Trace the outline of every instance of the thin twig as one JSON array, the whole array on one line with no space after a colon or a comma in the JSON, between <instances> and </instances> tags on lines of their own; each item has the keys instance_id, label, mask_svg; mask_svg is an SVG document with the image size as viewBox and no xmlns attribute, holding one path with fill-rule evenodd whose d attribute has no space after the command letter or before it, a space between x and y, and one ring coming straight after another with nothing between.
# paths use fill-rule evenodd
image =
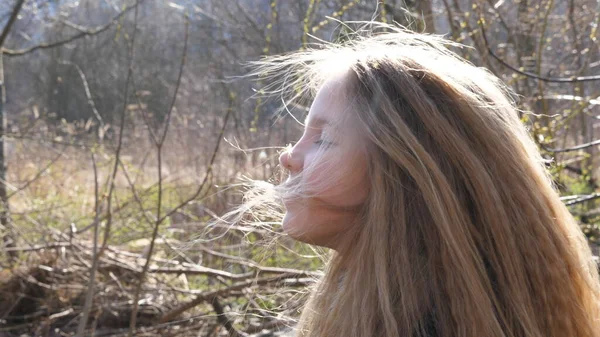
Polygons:
<instances>
[{"instance_id":1,"label":"thin twig","mask_svg":"<svg viewBox=\"0 0 600 337\"><path fill-rule=\"evenodd\" d=\"M111 175L109 178L110 187L106 197L107 203L107 216L103 239L102 245L98 254L101 255L106 248L110 234L112 222L112 194L115 188L115 180L119 165L119 159L122 148L124 135L126 114L127 111L130 81L133 75L133 68L135 44L138 22L139 3L144 0L136 0L134 6L134 17L133 30L128 53L128 72L125 85L123 107L119 127L120 127L117 146L115 153L115 161Z\"/></svg>"},{"instance_id":2,"label":"thin twig","mask_svg":"<svg viewBox=\"0 0 600 337\"><path fill-rule=\"evenodd\" d=\"M65 151L63 151L50 161L47 165L37 172L35 176L31 179L26 182L21 186L19 187L6 197L8 198L6 199L10 199L11 197L27 188L28 186L40 178L56 161L61 158Z\"/></svg>"},{"instance_id":3,"label":"thin twig","mask_svg":"<svg viewBox=\"0 0 600 337\"><path fill-rule=\"evenodd\" d=\"M177 79L173 96L170 106L165 119L163 132L159 141L159 144L162 146L166 138L170 123L170 119L175 106L176 101L178 94L181 82L183 72L186 62L187 58L187 54L189 35L189 18L187 13L184 14L185 26L184 45Z\"/></svg>"},{"instance_id":4,"label":"thin twig","mask_svg":"<svg viewBox=\"0 0 600 337\"><path fill-rule=\"evenodd\" d=\"M204 177L202 181L194 193L189 197L178 205L176 206L159 219L161 222L170 216L196 199L200 196L213 170L216 157L229 119L232 114L235 97L234 93L229 93L229 102L226 114L225 113L223 124L220 131L206 171Z\"/></svg>"},{"instance_id":5,"label":"thin twig","mask_svg":"<svg viewBox=\"0 0 600 337\"><path fill-rule=\"evenodd\" d=\"M99 221L100 204L99 195L98 173L94 155L92 152L91 157L93 166L94 178L94 191L95 203L94 226L94 231L92 255L92 264L89 279L89 283L85 300L82 316L77 329L76 337L83 337L92 305L95 286L96 272L98 268L98 249Z\"/></svg>"},{"instance_id":6,"label":"thin twig","mask_svg":"<svg viewBox=\"0 0 600 337\"><path fill-rule=\"evenodd\" d=\"M158 186L157 205L156 218L145 263L139 277L135 292L132 311L130 319L129 336L131 337L135 334L137 315L139 308L139 298L141 294L141 290L146 278L152 258L159 228L163 221L161 217L162 205L163 180L162 171L162 153L164 142L166 138L169 127L170 119L178 94L184 67L186 60L189 35L189 22L187 14L184 14L185 20L185 26L184 45L180 65L179 72L173 97L169 110L165 119L164 129L161 137L156 144L157 152L158 180Z\"/></svg>"}]
</instances>

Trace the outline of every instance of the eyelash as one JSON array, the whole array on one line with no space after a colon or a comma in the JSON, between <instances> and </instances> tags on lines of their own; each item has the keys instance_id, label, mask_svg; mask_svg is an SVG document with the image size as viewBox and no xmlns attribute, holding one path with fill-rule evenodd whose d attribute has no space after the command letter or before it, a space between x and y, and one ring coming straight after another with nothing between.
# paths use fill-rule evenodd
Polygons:
<instances>
[{"instance_id":1,"label":"eyelash","mask_svg":"<svg viewBox=\"0 0 600 337\"><path fill-rule=\"evenodd\" d=\"M321 139L318 139L320 140L313 142L319 146L331 147L333 145L335 145L331 142L329 142L325 140Z\"/></svg>"}]
</instances>

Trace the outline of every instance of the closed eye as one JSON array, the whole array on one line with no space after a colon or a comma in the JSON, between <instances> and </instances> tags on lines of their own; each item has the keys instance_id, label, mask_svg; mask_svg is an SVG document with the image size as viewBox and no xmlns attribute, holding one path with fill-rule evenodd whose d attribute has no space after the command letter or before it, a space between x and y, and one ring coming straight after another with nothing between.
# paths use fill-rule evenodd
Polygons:
<instances>
[{"instance_id":1,"label":"closed eye","mask_svg":"<svg viewBox=\"0 0 600 337\"><path fill-rule=\"evenodd\" d=\"M318 145L319 147L328 148L336 144L333 144L335 143L322 139L320 139L314 142L314 143Z\"/></svg>"}]
</instances>

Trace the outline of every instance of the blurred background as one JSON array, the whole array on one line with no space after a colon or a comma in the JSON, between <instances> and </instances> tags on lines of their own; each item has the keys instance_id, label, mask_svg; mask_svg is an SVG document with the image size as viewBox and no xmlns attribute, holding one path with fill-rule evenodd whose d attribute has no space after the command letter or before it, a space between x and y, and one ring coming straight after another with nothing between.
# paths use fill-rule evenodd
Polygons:
<instances>
[{"instance_id":1,"label":"blurred background","mask_svg":"<svg viewBox=\"0 0 600 337\"><path fill-rule=\"evenodd\" d=\"M400 24L414 31L439 34L469 47L456 50L461 56L501 77L516 93L521 116L546 158L555 160L548 167L565 202L579 222L596 254L600 220L597 147L600 143L600 109L599 1L585 0L139 0L1 0L0 5L0 136L0 336L237 336L282 334L292 326L306 297L307 289L319 272L325 252L282 238L273 241L279 227L254 229L207 227L205 223L225 213L242 200L236 184L244 177L273 181L279 151L299 137L302 127L291 117L278 114L281 100L261 98L261 81L241 77L248 72L247 61L309 47L320 40L341 41L349 31L338 22L372 20ZM299 104L290 106L294 118L303 118L308 108Z\"/></svg>"}]
</instances>

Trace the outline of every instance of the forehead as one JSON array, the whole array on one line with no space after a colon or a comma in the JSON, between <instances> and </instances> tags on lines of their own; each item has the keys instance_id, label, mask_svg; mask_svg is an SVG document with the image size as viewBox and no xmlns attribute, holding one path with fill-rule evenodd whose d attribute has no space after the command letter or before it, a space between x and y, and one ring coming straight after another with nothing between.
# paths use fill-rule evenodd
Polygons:
<instances>
[{"instance_id":1,"label":"forehead","mask_svg":"<svg viewBox=\"0 0 600 337\"><path fill-rule=\"evenodd\" d=\"M317 93L309 112L305 122L307 126L317 127L332 126L338 126L350 116L350 111L348 111L350 107L348 96L346 92L345 85L344 76L339 75L333 77L324 83Z\"/></svg>"}]
</instances>

